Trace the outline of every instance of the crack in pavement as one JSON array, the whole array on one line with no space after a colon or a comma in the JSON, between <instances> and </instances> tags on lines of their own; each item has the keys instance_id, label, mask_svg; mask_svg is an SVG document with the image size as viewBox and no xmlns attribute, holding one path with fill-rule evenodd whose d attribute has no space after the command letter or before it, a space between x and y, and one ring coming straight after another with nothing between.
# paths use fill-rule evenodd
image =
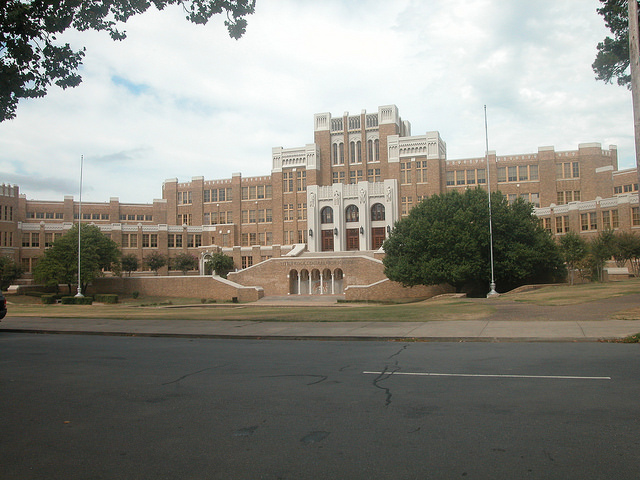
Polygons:
<instances>
[{"instance_id":1,"label":"crack in pavement","mask_svg":"<svg viewBox=\"0 0 640 480\"><path fill-rule=\"evenodd\" d=\"M398 360L396 359L393 366L386 365L379 375L372 382L373 386L384 391L385 393L385 408L389 406L391 402L392 395L390 388L384 387L378 384L381 382L389 378L392 374L401 370L398 363ZM398 356L410 346L405 344L400 350L393 354L388 357L388 360Z\"/></svg>"},{"instance_id":2,"label":"crack in pavement","mask_svg":"<svg viewBox=\"0 0 640 480\"><path fill-rule=\"evenodd\" d=\"M174 380L160 384L164 386L180 382L184 379L197 374L210 370L224 367L228 365L229 364L223 364L225 365L221 365L213 367L209 367L190 373L184 375Z\"/></svg>"},{"instance_id":3,"label":"crack in pavement","mask_svg":"<svg viewBox=\"0 0 640 480\"><path fill-rule=\"evenodd\" d=\"M328 376L324 375L302 374L284 374L280 375L273 375L263 376L260 378L266 378L289 377L306 377L319 378L319 380L309 383L305 384L308 385L314 385L322 382L328 379Z\"/></svg>"}]
</instances>

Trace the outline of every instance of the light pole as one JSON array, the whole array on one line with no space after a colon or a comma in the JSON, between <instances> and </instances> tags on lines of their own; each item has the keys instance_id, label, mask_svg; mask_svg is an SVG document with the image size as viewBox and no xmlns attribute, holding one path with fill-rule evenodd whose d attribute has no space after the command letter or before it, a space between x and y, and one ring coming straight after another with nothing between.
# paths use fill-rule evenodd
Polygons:
<instances>
[{"instance_id":1,"label":"light pole","mask_svg":"<svg viewBox=\"0 0 640 480\"><path fill-rule=\"evenodd\" d=\"M493 246L492 217L491 194L490 172L489 161L488 131L487 124L487 118L486 105L484 105L485 129L486 157L487 176L488 196L489 220L490 248L490 259L491 273L490 292L487 294L487 298L499 295L495 289L494 267Z\"/></svg>"},{"instance_id":2,"label":"light pole","mask_svg":"<svg viewBox=\"0 0 640 480\"><path fill-rule=\"evenodd\" d=\"M77 293L74 297L83 297L81 283L81 227L82 213L81 209L82 205L82 191L83 169L83 155L81 155L80 182L79 200L78 223L78 258L77 289Z\"/></svg>"}]
</instances>

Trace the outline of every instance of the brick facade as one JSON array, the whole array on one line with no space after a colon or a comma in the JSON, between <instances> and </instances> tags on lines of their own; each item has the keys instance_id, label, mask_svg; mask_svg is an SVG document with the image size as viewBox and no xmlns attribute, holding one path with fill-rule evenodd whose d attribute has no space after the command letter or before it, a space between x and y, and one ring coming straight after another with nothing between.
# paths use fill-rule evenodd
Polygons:
<instances>
[{"instance_id":1,"label":"brick facade","mask_svg":"<svg viewBox=\"0 0 640 480\"><path fill-rule=\"evenodd\" d=\"M249 272L263 272L256 266L264 261L282 277L280 257L303 246L308 252L368 252L378 249L394 225L425 197L458 189L481 187L501 191L511 202L520 196L533 203L544 227L557 236L572 230L590 236L605 228L640 231L640 212L638 208L638 181L636 169L618 170L617 147L602 148L598 143L581 144L573 151L556 151L554 147L539 147L537 152L499 156L493 151L485 157L448 160L445 143L436 130L413 136L410 123L401 119L396 105L386 105L371 113L346 114L334 117L329 113L314 114L313 143L293 148L273 147L271 175L244 178L239 172L226 179L193 178L188 183L169 178L162 186L162 198L147 204L126 204L113 197L106 203L84 202L81 207L70 195L59 202L27 200L17 186L3 185L0 194L0 248L4 255L12 256L29 273L49 244L79 220L97 225L121 247L124 254L133 253L141 260L155 250L171 258L186 251L201 258L201 269L208 252L221 251L232 256L239 276L248 281ZM267 292L291 293L291 287L268 285L267 274L260 273L267 284L261 284ZM346 282L352 276L343 269Z\"/></svg>"}]
</instances>

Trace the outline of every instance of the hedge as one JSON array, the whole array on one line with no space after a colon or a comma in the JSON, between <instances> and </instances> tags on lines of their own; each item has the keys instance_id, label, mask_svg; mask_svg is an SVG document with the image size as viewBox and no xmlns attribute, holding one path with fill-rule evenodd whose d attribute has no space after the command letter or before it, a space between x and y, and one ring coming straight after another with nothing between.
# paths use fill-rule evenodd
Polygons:
<instances>
[{"instance_id":1,"label":"hedge","mask_svg":"<svg viewBox=\"0 0 640 480\"><path fill-rule=\"evenodd\" d=\"M93 299L97 302L108 304L117 304L118 302L118 295L114 294L96 294Z\"/></svg>"},{"instance_id":2,"label":"hedge","mask_svg":"<svg viewBox=\"0 0 640 480\"><path fill-rule=\"evenodd\" d=\"M93 301L93 297L82 297L68 296L64 296L66 297L61 297L61 303L67 305L91 305Z\"/></svg>"},{"instance_id":3,"label":"hedge","mask_svg":"<svg viewBox=\"0 0 640 480\"><path fill-rule=\"evenodd\" d=\"M54 304L56 300L56 295L54 294L42 294L40 297L42 304Z\"/></svg>"}]
</instances>

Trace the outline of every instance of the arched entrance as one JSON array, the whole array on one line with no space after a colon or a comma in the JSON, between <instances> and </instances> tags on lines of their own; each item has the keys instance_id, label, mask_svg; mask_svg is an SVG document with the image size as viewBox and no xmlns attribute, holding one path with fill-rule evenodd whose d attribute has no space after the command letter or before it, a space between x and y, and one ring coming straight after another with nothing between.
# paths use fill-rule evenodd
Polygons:
<instances>
[{"instance_id":1,"label":"arched entrance","mask_svg":"<svg viewBox=\"0 0 640 480\"><path fill-rule=\"evenodd\" d=\"M299 294L300 290L300 278L298 274L297 270L291 270L289 273L289 294Z\"/></svg>"}]
</instances>

